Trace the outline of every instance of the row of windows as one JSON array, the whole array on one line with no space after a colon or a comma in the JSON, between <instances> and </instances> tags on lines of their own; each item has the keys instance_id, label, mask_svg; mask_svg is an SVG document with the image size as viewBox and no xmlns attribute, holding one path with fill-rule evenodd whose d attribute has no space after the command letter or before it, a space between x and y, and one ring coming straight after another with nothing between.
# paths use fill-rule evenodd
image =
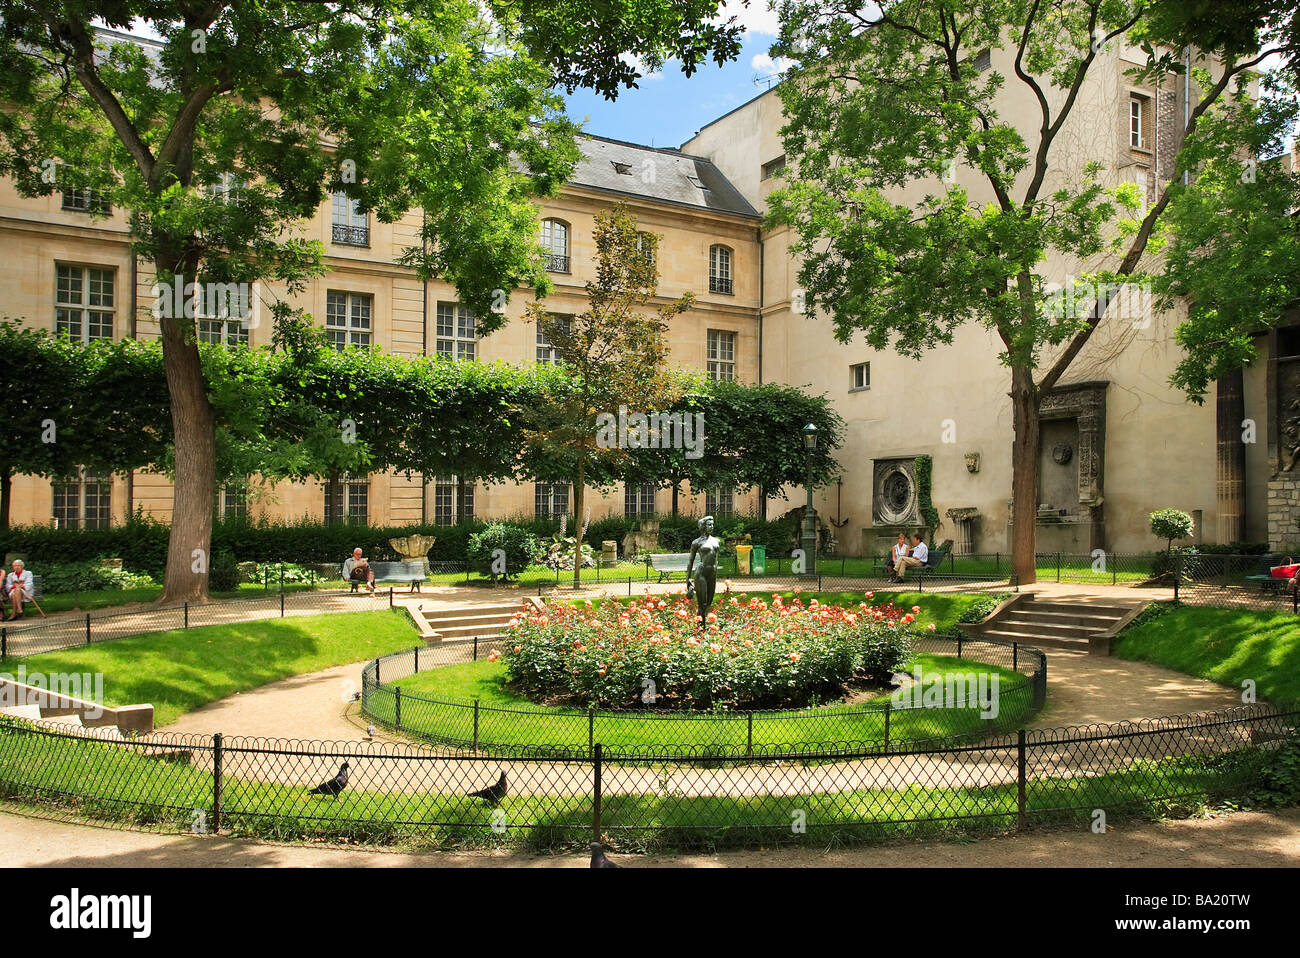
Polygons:
<instances>
[{"instance_id":1,"label":"row of windows","mask_svg":"<svg viewBox=\"0 0 1300 958\"><path fill-rule=\"evenodd\" d=\"M571 269L570 242L570 225L564 221L553 218L546 218L541 223L541 244L546 254L546 268L551 272L569 273ZM725 245L715 244L709 248L709 289L710 293L733 294L733 250ZM653 259L653 244L649 233L639 232L636 245L648 259Z\"/></svg>"},{"instance_id":2,"label":"row of windows","mask_svg":"<svg viewBox=\"0 0 1300 958\"><path fill-rule=\"evenodd\" d=\"M52 517L57 528L105 528L111 523L111 479L88 474L79 481L53 483ZM347 476L325 482L324 514L326 523L368 524L369 480ZM433 524L449 525L474 517L474 483L464 483L463 497L458 500L456 476L436 476L433 482ZM535 483L535 516L561 518L571 514L571 482ZM217 515L227 519L248 516L249 497L247 484L226 484L219 489L216 504ZM656 488L653 484L625 485L625 517L638 517L655 514L656 509ZM708 514L721 517L734 515L734 491L722 489L705 492L705 509Z\"/></svg>"},{"instance_id":3,"label":"row of windows","mask_svg":"<svg viewBox=\"0 0 1300 958\"><path fill-rule=\"evenodd\" d=\"M56 269L55 332L80 342L114 338L115 276L113 269L57 264ZM368 348L373 345L374 298L371 294L327 290L325 329L329 342L340 351L350 346ZM455 303L439 302L436 306L435 329L435 353L463 360L477 360L477 319L468 308ZM735 380L735 331L707 330L707 370L711 380ZM199 341L233 347L249 344L249 330L237 319L198 318L196 328ZM545 364L556 362L556 351L545 330L539 323L536 334L536 362ZM572 316L553 313L552 320L567 332L571 328Z\"/></svg>"}]
</instances>

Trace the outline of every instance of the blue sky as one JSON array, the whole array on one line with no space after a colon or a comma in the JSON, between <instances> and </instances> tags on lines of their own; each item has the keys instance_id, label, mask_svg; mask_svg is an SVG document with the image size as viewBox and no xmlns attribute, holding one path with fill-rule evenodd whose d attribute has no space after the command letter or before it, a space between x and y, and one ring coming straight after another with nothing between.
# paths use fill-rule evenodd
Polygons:
<instances>
[{"instance_id":1,"label":"blue sky","mask_svg":"<svg viewBox=\"0 0 1300 958\"><path fill-rule=\"evenodd\" d=\"M583 89L566 97L570 116L579 121L588 120L583 128L587 133L659 147L677 147L694 135L699 128L764 91L778 68L767 54L777 29L777 16L766 9L767 0L751 0L750 9L733 2L731 11L747 29L740 57L720 67L710 63L686 79L676 61L665 65L663 72L642 78L637 88L625 91L613 102Z\"/></svg>"}]
</instances>

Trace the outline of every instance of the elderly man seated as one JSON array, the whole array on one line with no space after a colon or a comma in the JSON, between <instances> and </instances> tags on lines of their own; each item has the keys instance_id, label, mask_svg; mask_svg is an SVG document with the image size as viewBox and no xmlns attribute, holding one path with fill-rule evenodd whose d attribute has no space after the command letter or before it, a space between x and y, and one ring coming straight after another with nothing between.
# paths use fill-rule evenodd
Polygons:
<instances>
[{"instance_id":1,"label":"elderly man seated","mask_svg":"<svg viewBox=\"0 0 1300 958\"><path fill-rule=\"evenodd\" d=\"M34 588L32 572L26 570L23 560L17 559L13 562L12 571L5 575L4 584L5 616L6 620L23 618L23 600L34 601Z\"/></svg>"},{"instance_id":2,"label":"elderly man seated","mask_svg":"<svg viewBox=\"0 0 1300 958\"><path fill-rule=\"evenodd\" d=\"M375 593L375 574L367 559L364 558L362 548L354 548L351 558L345 561L343 565L344 577L352 583L352 591L356 591L357 585L364 583L367 587L368 591L372 597Z\"/></svg>"}]
</instances>

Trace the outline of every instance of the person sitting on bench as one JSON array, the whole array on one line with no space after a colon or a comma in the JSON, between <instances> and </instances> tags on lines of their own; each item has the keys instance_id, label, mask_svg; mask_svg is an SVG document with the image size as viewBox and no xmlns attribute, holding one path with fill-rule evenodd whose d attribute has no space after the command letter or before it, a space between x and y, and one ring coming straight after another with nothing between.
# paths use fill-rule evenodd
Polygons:
<instances>
[{"instance_id":1,"label":"person sitting on bench","mask_svg":"<svg viewBox=\"0 0 1300 958\"><path fill-rule=\"evenodd\" d=\"M13 561L12 571L4 577L5 620L23 618L23 599L34 601L34 588L32 572L26 570L23 560L17 559Z\"/></svg>"},{"instance_id":2,"label":"person sitting on bench","mask_svg":"<svg viewBox=\"0 0 1300 958\"><path fill-rule=\"evenodd\" d=\"M905 534L900 531L897 543L892 547L890 557L885 566L887 577L890 581L898 581L897 571L899 560L907 556L909 551Z\"/></svg>"},{"instance_id":3,"label":"person sitting on bench","mask_svg":"<svg viewBox=\"0 0 1300 958\"><path fill-rule=\"evenodd\" d=\"M375 574L367 559L364 558L362 549L358 547L353 550L352 558L353 564L349 576L350 581L365 584L369 593L373 596L375 592Z\"/></svg>"},{"instance_id":4,"label":"person sitting on bench","mask_svg":"<svg viewBox=\"0 0 1300 958\"><path fill-rule=\"evenodd\" d=\"M914 533L912 538L914 542L910 555L904 556L897 564L897 581L902 582L905 578L906 569L923 567L928 559L928 549L924 542L920 533Z\"/></svg>"}]
</instances>

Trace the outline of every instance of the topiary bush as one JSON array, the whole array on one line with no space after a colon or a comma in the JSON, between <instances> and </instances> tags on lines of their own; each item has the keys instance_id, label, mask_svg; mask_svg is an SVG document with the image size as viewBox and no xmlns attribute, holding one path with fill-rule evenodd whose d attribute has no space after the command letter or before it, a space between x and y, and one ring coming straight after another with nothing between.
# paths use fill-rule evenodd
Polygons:
<instances>
[{"instance_id":1,"label":"topiary bush","mask_svg":"<svg viewBox=\"0 0 1300 958\"><path fill-rule=\"evenodd\" d=\"M1167 541L1167 551L1172 549L1172 540L1181 539L1191 536L1194 530L1194 520L1191 515L1181 510L1170 508L1153 511L1149 516L1150 527L1153 534Z\"/></svg>"},{"instance_id":2,"label":"topiary bush","mask_svg":"<svg viewBox=\"0 0 1300 958\"><path fill-rule=\"evenodd\" d=\"M538 538L527 529L503 522L495 522L469 537L467 556L470 568L494 581L498 578L508 579L518 575L526 569L541 548ZM498 557L497 549L504 553L504 571L494 566L494 560Z\"/></svg>"}]
</instances>

